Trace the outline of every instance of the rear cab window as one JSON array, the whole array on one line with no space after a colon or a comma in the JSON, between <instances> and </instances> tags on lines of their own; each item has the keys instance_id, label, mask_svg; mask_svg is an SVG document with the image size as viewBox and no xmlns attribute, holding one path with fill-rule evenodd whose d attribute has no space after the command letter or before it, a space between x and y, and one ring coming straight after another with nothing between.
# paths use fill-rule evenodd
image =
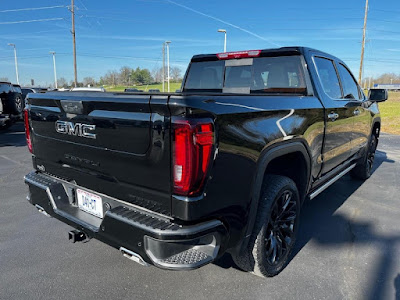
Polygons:
<instances>
[{"instance_id":1,"label":"rear cab window","mask_svg":"<svg viewBox=\"0 0 400 300\"><path fill-rule=\"evenodd\" d=\"M307 94L307 87L304 73L304 69L300 55L294 55L290 56L262 57L196 62L192 62L189 69L183 91L204 92L239 93L249 94L280 93Z\"/></svg>"}]
</instances>

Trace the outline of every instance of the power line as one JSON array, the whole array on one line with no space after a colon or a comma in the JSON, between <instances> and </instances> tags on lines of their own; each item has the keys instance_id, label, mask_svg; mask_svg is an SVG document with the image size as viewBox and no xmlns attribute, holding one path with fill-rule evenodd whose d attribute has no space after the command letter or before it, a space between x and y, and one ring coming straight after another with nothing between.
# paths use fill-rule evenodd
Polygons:
<instances>
[{"instance_id":1,"label":"power line","mask_svg":"<svg viewBox=\"0 0 400 300\"><path fill-rule=\"evenodd\" d=\"M67 7L63 5L60 5L56 6L42 7L32 8L28 8L14 9L4 10L0 11L0 13L13 12L25 11L40 10L50 9L59 8L63 8Z\"/></svg>"},{"instance_id":2,"label":"power line","mask_svg":"<svg viewBox=\"0 0 400 300\"><path fill-rule=\"evenodd\" d=\"M88 53L79 53L78 56L92 57L97 58L103 58L122 59L133 59L147 61L153 62L157 62L161 59L160 58L144 57L140 57L122 56L115 56L99 55ZM181 59L182 60L176 59L175 58L174 62L188 62L191 60L189 59L185 60ZM59 53L62 54L66 54L64 53Z\"/></svg>"},{"instance_id":3,"label":"power line","mask_svg":"<svg viewBox=\"0 0 400 300\"><path fill-rule=\"evenodd\" d=\"M361 30L363 29L358 27L350 28L300 28L296 27L298 28L268 28L269 30L280 31L291 30L291 31L295 30L299 30L316 31L332 31L349 30Z\"/></svg>"},{"instance_id":4,"label":"power line","mask_svg":"<svg viewBox=\"0 0 400 300\"><path fill-rule=\"evenodd\" d=\"M368 19L376 22L378 21L380 22L393 23L400 23L400 21L383 20L379 19L371 18Z\"/></svg>"},{"instance_id":5,"label":"power line","mask_svg":"<svg viewBox=\"0 0 400 300\"><path fill-rule=\"evenodd\" d=\"M144 21L138 21L134 19L126 19L116 18L104 16L89 15L85 14L80 14L79 16L81 17L92 18L108 20L118 21L127 22L140 23L144 23Z\"/></svg>"},{"instance_id":6,"label":"power line","mask_svg":"<svg viewBox=\"0 0 400 300\"><path fill-rule=\"evenodd\" d=\"M182 4L175 2L171 0L166 0L166 2L167 2L185 9L195 13L202 16L212 19L216 21L224 24L239 30L253 36L257 38L265 41L268 42L273 45L278 47L282 46L278 44L269 39L259 35L251 31L234 24L213 16L194 9Z\"/></svg>"},{"instance_id":7,"label":"power line","mask_svg":"<svg viewBox=\"0 0 400 300\"><path fill-rule=\"evenodd\" d=\"M377 9L374 8L373 10L376 11L384 12L395 13L397 14L400 13L400 11L398 10L391 10Z\"/></svg>"},{"instance_id":8,"label":"power line","mask_svg":"<svg viewBox=\"0 0 400 300\"><path fill-rule=\"evenodd\" d=\"M44 56L45 55L39 55L37 56L18 56L18 60L31 59L40 58L44 58L44 57L48 58L48 55ZM4 60L14 58L14 56L10 56L6 57L0 57L0 60Z\"/></svg>"},{"instance_id":9,"label":"power line","mask_svg":"<svg viewBox=\"0 0 400 300\"><path fill-rule=\"evenodd\" d=\"M50 21L63 20L63 18L50 18L48 19L42 19L30 20L20 21L4 22L0 22L0 25L17 24L24 23L41 22Z\"/></svg>"},{"instance_id":10,"label":"power line","mask_svg":"<svg viewBox=\"0 0 400 300\"><path fill-rule=\"evenodd\" d=\"M343 17L337 18L339 17L332 16L328 16L325 18L317 18L309 17L311 18L297 17L285 17L285 21L291 20L300 21L324 21L329 20L329 17L331 17L333 21L342 20L363 20L363 18L361 17ZM279 17L269 17L266 20L250 18L246 20L251 24L254 23L262 23L264 24L269 21L282 20L282 17L277 16Z\"/></svg>"},{"instance_id":11,"label":"power line","mask_svg":"<svg viewBox=\"0 0 400 300\"><path fill-rule=\"evenodd\" d=\"M380 32L387 33L400 34L400 31L389 31L385 30L373 29L368 29L369 31Z\"/></svg>"},{"instance_id":12,"label":"power line","mask_svg":"<svg viewBox=\"0 0 400 300\"><path fill-rule=\"evenodd\" d=\"M86 6L85 5L82 0L80 0L78 1L82 4L83 8L87 11L88 10Z\"/></svg>"},{"instance_id":13,"label":"power line","mask_svg":"<svg viewBox=\"0 0 400 300\"><path fill-rule=\"evenodd\" d=\"M127 59L140 60L153 62L158 63L161 59L161 54L157 57L141 57L125 56L103 55L96 54L90 53L77 53L77 56L89 57L98 58L119 59ZM48 58L48 55L28 55L24 56L18 56L19 59L38 58ZM58 57L59 56L68 56L72 55L72 53L64 52L57 52ZM189 62L190 58L186 60L182 59L176 59L172 61L174 62ZM13 56L2 56L4 57L0 57L0 60L3 59L13 58Z\"/></svg>"}]
</instances>

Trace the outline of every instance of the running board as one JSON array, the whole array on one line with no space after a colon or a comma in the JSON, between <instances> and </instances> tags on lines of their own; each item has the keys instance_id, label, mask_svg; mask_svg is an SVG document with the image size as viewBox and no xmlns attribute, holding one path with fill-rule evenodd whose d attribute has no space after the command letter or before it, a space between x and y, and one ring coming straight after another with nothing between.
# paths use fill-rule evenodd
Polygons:
<instances>
[{"instance_id":1,"label":"running board","mask_svg":"<svg viewBox=\"0 0 400 300\"><path fill-rule=\"evenodd\" d=\"M311 196L309 196L311 200L313 199L330 186L346 174L353 169L356 165L355 163L344 170L328 181L316 190L309 195Z\"/></svg>"}]
</instances>

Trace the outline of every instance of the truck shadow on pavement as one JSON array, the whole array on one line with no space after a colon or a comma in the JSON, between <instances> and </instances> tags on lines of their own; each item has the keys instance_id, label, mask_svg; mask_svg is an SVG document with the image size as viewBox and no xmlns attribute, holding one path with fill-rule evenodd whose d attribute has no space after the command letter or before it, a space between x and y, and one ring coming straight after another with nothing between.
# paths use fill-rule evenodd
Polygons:
<instances>
[{"instance_id":1,"label":"truck shadow on pavement","mask_svg":"<svg viewBox=\"0 0 400 300\"><path fill-rule=\"evenodd\" d=\"M396 291L395 298L396 299L400 299L400 274L398 274L394 281L394 286Z\"/></svg>"},{"instance_id":2,"label":"truck shadow on pavement","mask_svg":"<svg viewBox=\"0 0 400 300\"><path fill-rule=\"evenodd\" d=\"M395 257L395 247L396 243L400 242L400 235L390 236L386 235L382 236L376 233L373 222L358 222L356 214L349 216L336 212L352 194L362 186L364 182L351 178L350 175L346 175L312 201L305 202L302 208L301 219L296 244L292 253L291 260L297 255L310 240L315 241L319 247L336 247L345 245L349 248L356 244L372 245L379 250L379 256L373 261L365 261L370 265L376 266L372 275L372 280L367 284L363 284L366 288L364 296L365 299L381 299L390 296L385 294L391 281L390 277L396 264ZM394 163L394 161L388 158L385 152L377 150L373 173L384 163ZM215 264L224 268L236 267L230 255L225 255L215 262ZM396 292L396 299L400 299L400 273L394 281ZM357 265L351 265L351 255L349 255L349 267L357 268ZM362 253L354 253L355 257Z\"/></svg>"},{"instance_id":3,"label":"truck shadow on pavement","mask_svg":"<svg viewBox=\"0 0 400 300\"><path fill-rule=\"evenodd\" d=\"M365 261L365 263L376 266L372 276L373 280L366 285L366 291L364 295L364 299L380 299L390 296L385 294L393 268L396 264L395 260L395 244L400 241L400 235L389 236L376 234L373 222L361 222L357 221L357 208L351 216L336 212L352 194L356 192L365 182L350 178L350 175L346 175L321 194L313 201L306 202L302 208L302 212L298 237L295 247L292 254L292 259L296 256L307 243L312 239L320 246L325 247L335 247L345 245L349 247L356 244L373 245L374 248L379 248L379 256L373 261ZM384 163L394 163L394 161L388 158L385 152L377 150L373 172L374 172ZM349 254L347 268L358 268L351 265L352 258ZM363 253L352 253L357 256Z\"/></svg>"},{"instance_id":4,"label":"truck shadow on pavement","mask_svg":"<svg viewBox=\"0 0 400 300\"><path fill-rule=\"evenodd\" d=\"M17 122L10 127L6 129L0 129L0 147L8 146L21 147L28 145L26 144L25 131L23 122Z\"/></svg>"}]
</instances>

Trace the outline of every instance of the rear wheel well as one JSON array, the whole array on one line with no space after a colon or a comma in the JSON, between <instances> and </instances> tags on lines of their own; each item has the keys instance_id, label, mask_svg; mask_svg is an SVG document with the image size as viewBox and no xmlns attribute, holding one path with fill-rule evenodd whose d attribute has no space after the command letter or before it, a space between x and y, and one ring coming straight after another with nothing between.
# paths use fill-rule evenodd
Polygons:
<instances>
[{"instance_id":1,"label":"rear wheel well","mask_svg":"<svg viewBox=\"0 0 400 300\"><path fill-rule=\"evenodd\" d=\"M294 181L298 189L301 201L305 198L308 180L307 166L305 158L301 152L293 152L278 157L269 162L265 171L264 178L267 174L276 175L286 176Z\"/></svg>"}]
</instances>

